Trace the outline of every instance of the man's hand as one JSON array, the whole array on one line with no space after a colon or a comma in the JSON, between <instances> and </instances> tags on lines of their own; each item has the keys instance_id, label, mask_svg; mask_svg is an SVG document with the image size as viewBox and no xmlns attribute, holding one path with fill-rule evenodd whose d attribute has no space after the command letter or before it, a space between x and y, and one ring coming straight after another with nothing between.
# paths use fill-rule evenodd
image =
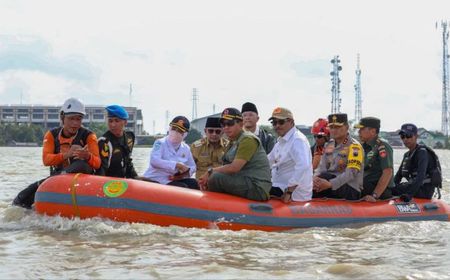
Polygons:
<instances>
[{"instance_id":1,"label":"man's hand","mask_svg":"<svg viewBox=\"0 0 450 280\"><path fill-rule=\"evenodd\" d=\"M316 176L316 177L313 178L313 190L317 192L320 192L325 190L331 188L331 183L328 181L324 179L320 178Z\"/></svg>"},{"instance_id":2,"label":"man's hand","mask_svg":"<svg viewBox=\"0 0 450 280\"><path fill-rule=\"evenodd\" d=\"M201 190L204 191L208 190L207 181L208 183L209 176L208 172L206 172L199 178L198 182Z\"/></svg>"},{"instance_id":3,"label":"man's hand","mask_svg":"<svg viewBox=\"0 0 450 280\"><path fill-rule=\"evenodd\" d=\"M369 202L376 202L376 200L373 196L369 195L367 195L362 198L362 199Z\"/></svg>"},{"instance_id":4,"label":"man's hand","mask_svg":"<svg viewBox=\"0 0 450 280\"><path fill-rule=\"evenodd\" d=\"M91 153L89 151L87 146L86 146L82 148L79 146L77 146L81 148L75 149L75 152L74 150L73 155L75 159L79 159L88 161L90 159L91 155ZM71 149L73 147L72 145Z\"/></svg>"}]
</instances>

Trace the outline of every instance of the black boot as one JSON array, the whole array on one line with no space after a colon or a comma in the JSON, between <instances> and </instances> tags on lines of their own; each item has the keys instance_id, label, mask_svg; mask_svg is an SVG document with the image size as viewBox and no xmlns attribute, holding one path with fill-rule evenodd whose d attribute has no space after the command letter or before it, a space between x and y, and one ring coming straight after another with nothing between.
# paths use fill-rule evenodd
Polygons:
<instances>
[{"instance_id":1,"label":"black boot","mask_svg":"<svg viewBox=\"0 0 450 280\"><path fill-rule=\"evenodd\" d=\"M44 179L40 180L30 185L19 193L13 201L12 203L13 205L29 209L31 209L31 206L34 204L35 194L40 184L48 178Z\"/></svg>"}]
</instances>

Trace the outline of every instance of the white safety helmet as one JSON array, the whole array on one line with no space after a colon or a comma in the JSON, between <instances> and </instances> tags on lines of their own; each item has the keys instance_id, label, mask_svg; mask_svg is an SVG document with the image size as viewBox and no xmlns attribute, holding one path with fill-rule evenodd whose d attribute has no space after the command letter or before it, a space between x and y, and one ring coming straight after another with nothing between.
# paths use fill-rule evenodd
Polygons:
<instances>
[{"instance_id":1,"label":"white safety helmet","mask_svg":"<svg viewBox=\"0 0 450 280\"><path fill-rule=\"evenodd\" d=\"M61 114L67 115L70 114L80 114L84 116L86 115L85 108L84 104L79 100L75 98L68 98L64 103L61 108Z\"/></svg>"}]
</instances>

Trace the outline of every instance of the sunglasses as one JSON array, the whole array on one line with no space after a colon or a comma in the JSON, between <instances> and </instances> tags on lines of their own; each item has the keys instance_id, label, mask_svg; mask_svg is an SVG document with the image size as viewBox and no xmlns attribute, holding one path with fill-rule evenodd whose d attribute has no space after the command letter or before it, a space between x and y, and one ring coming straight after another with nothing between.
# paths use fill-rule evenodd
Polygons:
<instances>
[{"instance_id":1,"label":"sunglasses","mask_svg":"<svg viewBox=\"0 0 450 280\"><path fill-rule=\"evenodd\" d=\"M235 125L236 121L234 120L222 120L220 123L222 127L228 127L226 126L230 127Z\"/></svg>"},{"instance_id":2,"label":"sunglasses","mask_svg":"<svg viewBox=\"0 0 450 280\"><path fill-rule=\"evenodd\" d=\"M405 139L405 138L409 139L413 137L413 135L407 134L401 134L400 137L401 139Z\"/></svg>"},{"instance_id":3,"label":"sunglasses","mask_svg":"<svg viewBox=\"0 0 450 280\"><path fill-rule=\"evenodd\" d=\"M324 135L314 135L314 138L319 139L321 139L325 137Z\"/></svg>"},{"instance_id":4,"label":"sunglasses","mask_svg":"<svg viewBox=\"0 0 450 280\"><path fill-rule=\"evenodd\" d=\"M222 129L212 129L208 128L207 131L209 134L214 134L214 133L218 135L222 133Z\"/></svg>"},{"instance_id":5,"label":"sunglasses","mask_svg":"<svg viewBox=\"0 0 450 280\"><path fill-rule=\"evenodd\" d=\"M275 119L271 121L272 125L273 126L275 127L276 125L280 125L280 126L285 124L287 120L288 119L278 119L280 120Z\"/></svg>"}]
</instances>

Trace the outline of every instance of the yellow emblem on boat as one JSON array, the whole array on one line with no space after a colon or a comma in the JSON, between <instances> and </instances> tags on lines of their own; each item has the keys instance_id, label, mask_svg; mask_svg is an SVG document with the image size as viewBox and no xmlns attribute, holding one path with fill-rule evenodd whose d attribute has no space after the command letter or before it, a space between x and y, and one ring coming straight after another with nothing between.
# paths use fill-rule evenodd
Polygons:
<instances>
[{"instance_id":1,"label":"yellow emblem on boat","mask_svg":"<svg viewBox=\"0 0 450 280\"><path fill-rule=\"evenodd\" d=\"M117 197L121 195L127 190L128 186L126 182L124 181L113 180L106 182L103 186L103 191L106 196L111 197Z\"/></svg>"}]
</instances>

